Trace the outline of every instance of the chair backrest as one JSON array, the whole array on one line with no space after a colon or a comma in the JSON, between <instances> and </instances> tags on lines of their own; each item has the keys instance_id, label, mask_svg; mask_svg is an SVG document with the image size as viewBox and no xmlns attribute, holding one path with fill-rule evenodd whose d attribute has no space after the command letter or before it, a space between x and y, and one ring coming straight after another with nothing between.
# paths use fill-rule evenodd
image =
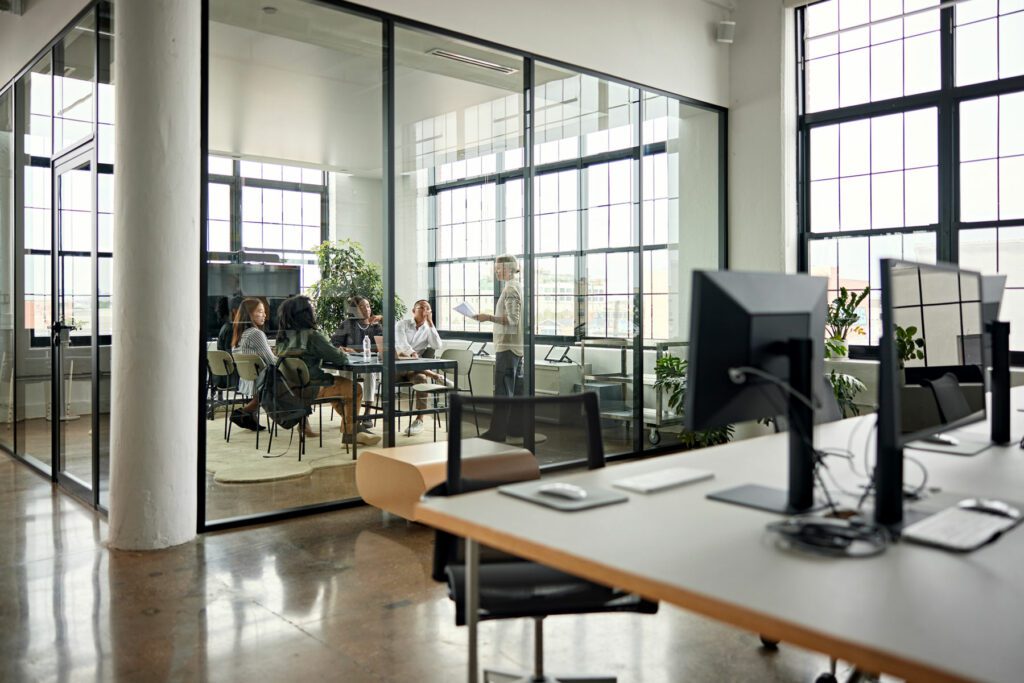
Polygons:
<instances>
[{"instance_id":1,"label":"chair backrest","mask_svg":"<svg viewBox=\"0 0 1024 683\"><path fill-rule=\"evenodd\" d=\"M306 388L310 383L310 375L308 367L305 362L301 358L293 357L285 357L280 360L278 367L285 379L292 388Z\"/></svg>"},{"instance_id":2,"label":"chair backrest","mask_svg":"<svg viewBox=\"0 0 1024 683\"><path fill-rule=\"evenodd\" d=\"M230 376L235 369L235 365L232 358L231 354L225 351L217 350L207 350L207 359L209 370L214 376L223 377Z\"/></svg>"},{"instance_id":3,"label":"chair backrest","mask_svg":"<svg viewBox=\"0 0 1024 683\"><path fill-rule=\"evenodd\" d=\"M510 482L467 479L462 477L462 412L468 408L475 411L482 407L489 407L493 414L500 409L510 410L509 420L522 420L525 448L536 453L534 426L537 409L542 409L546 414L560 416L555 422L566 423L553 426L545 421L545 429L549 431L567 427L574 432L568 442L572 450L578 451L581 444L577 432L582 432L583 447L587 454L587 469L603 468L605 462L600 430L599 403L597 393L587 392L580 394L552 396L514 397L475 397L452 393L449 399L449 423L447 473L446 481L428 492L428 496L447 496L490 488ZM462 562L464 557L463 539L438 530L435 537L432 577L438 581L445 581L447 565ZM506 561L513 558L497 551L487 551L482 554L482 561ZM549 441L555 436L552 431Z\"/></svg>"},{"instance_id":4,"label":"chair backrest","mask_svg":"<svg viewBox=\"0 0 1024 683\"><path fill-rule=\"evenodd\" d=\"M260 372L266 367L266 363L258 355L250 354L239 354L234 357L234 364L240 378L249 381L256 381Z\"/></svg>"},{"instance_id":5,"label":"chair backrest","mask_svg":"<svg viewBox=\"0 0 1024 683\"><path fill-rule=\"evenodd\" d=\"M952 423L970 415L972 411L956 376L952 373L947 373L936 379L921 382L930 387L937 406L940 418L944 424Z\"/></svg>"},{"instance_id":6,"label":"chair backrest","mask_svg":"<svg viewBox=\"0 0 1024 683\"><path fill-rule=\"evenodd\" d=\"M452 359L456 361L457 365L457 373L460 378L468 377L473 364L474 355L469 349L444 349L441 356L444 359Z\"/></svg>"},{"instance_id":7,"label":"chair backrest","mask_svg":"<svg viewBox=\"0 0 1024 683\"><path fill-rule=\"evenodd\" d=\"M579 452L581 444L586 454L588 469L601 468L606 464L600 430L599 402L597 394L592 391L578 394L551 396L507 397L476 397L453 394L449 400L449 429L446 486L447 495L454 495L470 489L486 488L495 483L466 480L462 476L461 455L462 433L462 413L467 408L477 409L481 407L489 407L493 416L499 410L509 411L509 425L520 423L524 437L523 447L536 454L535 433L534 426L538 409L557 414L556 425L570 428L583 433L570 440L573 452Z\"/></svg>"}]
</instances>

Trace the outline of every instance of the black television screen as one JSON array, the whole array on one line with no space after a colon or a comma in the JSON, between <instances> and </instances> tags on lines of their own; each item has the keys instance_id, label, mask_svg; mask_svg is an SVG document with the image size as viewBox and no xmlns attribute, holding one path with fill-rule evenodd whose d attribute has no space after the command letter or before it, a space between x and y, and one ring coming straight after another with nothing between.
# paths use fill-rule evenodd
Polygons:
<instances>
[{"instance_id":1,"label":"black television screen","mask_svg":"<svg viewBox=\"0 0 1024 683\"><path fill-rule=\"evenodd\" d=\"M218 301L225 298L229 305L245 297L253 297L261 299L266 307L268 316L264 329L269 337L274 337L277 329L277 309L284 300L300 292L300 267L296 265L270 264L209 263L208 268L208 292L206 310L204 314L206 339L215 339L222 324L218 309Z\"/></svg>"}]
</instances>

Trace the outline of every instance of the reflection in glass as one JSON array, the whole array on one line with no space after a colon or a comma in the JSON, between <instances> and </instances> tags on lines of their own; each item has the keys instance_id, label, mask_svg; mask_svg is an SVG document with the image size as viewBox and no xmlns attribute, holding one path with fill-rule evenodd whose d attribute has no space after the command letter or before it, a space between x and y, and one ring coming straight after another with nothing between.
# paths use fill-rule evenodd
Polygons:
<instances>
[{"instance_id":1,"label":"reflection in glass","mask_svg":"<svg viewBox=\"0 0 1024 683\"><path fill-rule=\"evenodd\" d=\"M92 135L94 114L93 83L96 72L96 37L94 13L90 12L54 47L55 75L53 82L54 147L55 151L63 150Z\"/></svg>"},{"instance_id":2,"label":"reflection in glass","mask_svg":"<svg viewBox=\"0 0 1024 683\"><path fill-rule=\"evenodd\" d=\"M9 89L0 95L0 445L13 452L15 447L14 440L14 390L15 334L14 316L16 307L16 301L13 263L15 257L14 234L14 173L15 153L13 89Z\"/></svg>"}]
</instances>

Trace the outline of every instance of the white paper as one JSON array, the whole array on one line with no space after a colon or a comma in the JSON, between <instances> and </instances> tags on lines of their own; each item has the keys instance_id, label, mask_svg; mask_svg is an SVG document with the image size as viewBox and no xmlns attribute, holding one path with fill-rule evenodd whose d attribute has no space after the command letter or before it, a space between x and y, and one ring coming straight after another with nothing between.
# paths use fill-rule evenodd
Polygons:
<instances>
[{"instance_id":1,"label":"white paper","mask_svg":"<svg viewBox=\"0 0 1024 683\"><path fill-rule=\"evenodd\" d=\"M455 311L465 316L470 317L477 315L475 309L467 302L463 301L454 308Z\"/></svg>"}]
</instances>

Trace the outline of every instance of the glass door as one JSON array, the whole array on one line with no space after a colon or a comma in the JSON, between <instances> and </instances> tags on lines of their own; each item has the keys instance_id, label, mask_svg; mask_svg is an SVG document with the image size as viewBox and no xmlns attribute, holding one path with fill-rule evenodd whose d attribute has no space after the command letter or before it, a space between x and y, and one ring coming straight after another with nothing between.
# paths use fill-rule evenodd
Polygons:
<instances>
[{"instance_id":1,"label":"glass door","mask_svg":"<svg viewBox=\"0 0 1024 683\"><path fill-rule=\"evenodd\" d=\"M53 204L54 208L52 277L54 297L50 341L52 376L49 418L53 427L53 478L63 487L94 505L98 479L95 416L94 367L97 361L96 308L96 230L94 204L96 192L92 146L88 145L67 155L55 163L53 174Z\"/></svg>"}]
</instances>

